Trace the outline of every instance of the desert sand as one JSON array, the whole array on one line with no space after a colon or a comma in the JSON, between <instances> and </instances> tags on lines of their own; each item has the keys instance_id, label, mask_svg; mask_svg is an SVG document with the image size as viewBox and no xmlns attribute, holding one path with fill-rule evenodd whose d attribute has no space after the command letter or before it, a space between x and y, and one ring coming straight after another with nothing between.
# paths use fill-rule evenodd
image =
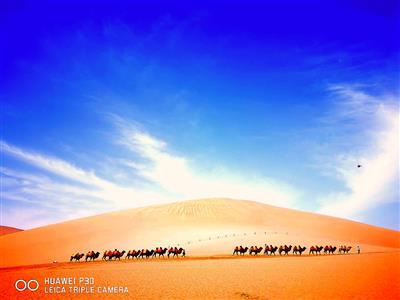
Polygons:
<instances>
[{"instance_id":1,"label":"desert sand","mask_svg":"<svg viewBox=\"0 0 400 300\"><path fill-rule=\"evenodd\" d=\"M45 291L44 278L90 276L95 282L92 286L119 286L128 288L128 293L113 294L115 298L152 299L311 299L325 297L340 299L354 298L373 299L395 299L399 297L400 253L400 232L342 219L271 206L251 201L224 199L203 199L127 210L109 213L14 233L0 237L1 255L0 270L2 290L9 299L55 297ZM172 259L162 258L143 260L101 261L91 262L67 262L72 254L79 252L85 253L91 250L102 252L108 249L131 250L160 247L178 246L186 249L187 258ZM262 255L258 257L232 257L234 246L264 246L265 243L277 245L286 244L307 246L307 251L300 257L271 257ZM346 245L354 247L348 255L308 255L309 246L314 245ZM13 286L17 279L37 279L41 287L35 292L17 292ZM87 297L94 298L91 294L67 294L67 298ZM96 291L95 298L110 297ZM356 246L361 246L361 254L356 254ZM57 294L55 298L60 298L66 294Z\"/></svg>"},{"instance_id":2,"label":"desert sand","mask_svg":"<svg viewBox=\"0 0 400 300\"><path fill-rule=\"evenodd\" d=\"M400 253L369 253L364 254L288 257L248 257L235 258L229 257L211 258L157 259L146 261L135 260L115 262L66 263L4 269L1 272L2 279L0 284L4 299L157 299L354 299L399 299L400 293ZM78 286L83 287L94 286L94 294L69 293L69 285L65 285L66 294L54 294L45 292L44 278L53 278L55 277L89 277L94 278L94 284ZM36 292L23 291L18 293L12 285L20 278L27 280L35 278L41 285ZM127 293L106 294L97 292L97 288L104 286L120 286L127 289Z\"/></svg>"}]
</instances>

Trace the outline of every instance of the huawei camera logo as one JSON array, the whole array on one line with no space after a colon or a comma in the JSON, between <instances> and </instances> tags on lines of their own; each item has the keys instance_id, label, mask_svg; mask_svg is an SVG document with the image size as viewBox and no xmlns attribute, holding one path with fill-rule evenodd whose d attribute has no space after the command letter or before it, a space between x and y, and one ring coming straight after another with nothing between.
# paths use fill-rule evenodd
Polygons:
<instances>
[{"instance_id":1,"label":"huawei camera logo","mask_svg":"<svg viewBox=\"0 0 400 300\"><path fill-rule=\"evenodd\" d=\"M27 289L32 292L38 290L39 286L39 284L37 280L32 279L28 281L27 281L20 279L15 282L15 287L17 291L21 292L27 290Z\"/></svg>"}]
</instances>

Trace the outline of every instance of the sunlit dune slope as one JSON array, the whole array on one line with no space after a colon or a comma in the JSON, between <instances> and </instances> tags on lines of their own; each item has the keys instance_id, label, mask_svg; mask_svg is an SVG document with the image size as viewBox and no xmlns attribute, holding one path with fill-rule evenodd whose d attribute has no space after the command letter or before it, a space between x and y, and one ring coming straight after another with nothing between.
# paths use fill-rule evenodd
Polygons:
<instances>
[{"instance_id":1,"label":"sunlit dune slope","mask_svg":"<svg viewBox=\"0 0 400 300\"><path fill-rule=\"evenodd\" d=\"M90 250L101 251L108 249L137 249L176 245L186 248L188 255L207 255L230 254L235 245L287 244L301 244L307 246L312 244L361 245L364 251L388 251L392 248L400 248L400 232L346 220L267 205L251 201L224 199L204 199L187 201L163 205L152 206L109 213L28 230L0 237L1 253L1 266L23 265L68 260L71 254Z\"/></svg>"}]
</instances>

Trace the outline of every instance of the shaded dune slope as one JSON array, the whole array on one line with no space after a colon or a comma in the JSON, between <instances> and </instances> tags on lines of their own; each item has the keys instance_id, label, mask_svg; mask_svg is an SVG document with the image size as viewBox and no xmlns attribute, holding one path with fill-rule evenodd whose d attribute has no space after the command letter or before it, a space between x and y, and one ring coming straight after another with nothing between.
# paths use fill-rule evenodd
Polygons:
<instances>
[{"instance_id":1,"label":"shaded dune slope","mask_svg":"<svg viewBox=\"0 0 400 300\"><path fill-rule=\"evenodd\" d=\"M22 229L20 229L12 227L0 225L0 236L1 236L14 233L17 232L22 231Z\"/></svg>"}]
</instances>

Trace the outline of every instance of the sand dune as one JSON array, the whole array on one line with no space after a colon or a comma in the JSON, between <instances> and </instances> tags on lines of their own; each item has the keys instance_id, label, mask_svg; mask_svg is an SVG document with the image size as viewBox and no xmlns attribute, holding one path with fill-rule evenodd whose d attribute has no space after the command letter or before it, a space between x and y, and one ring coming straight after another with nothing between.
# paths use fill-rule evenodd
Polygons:
<instances>
[{"instance_id":1,"label":"sand dune","mask_svg":"<svg viewBox=\"0 0 400 300\"><path fill-rule=\"evenodd\" d=\"M17 232L22 231L22 229L14 228L15 227L4 226L0 225L0 236L9 234Z\"/></svg>"},{"instance_id":2,"label":"sand dune","mask_svg":"<svg viewBox=\"0 0 400 300\"><path fill-rule=\"evenodd\" d=\"M389 251L394 248L400 248L400 232L342 219L271 206L251 201L224 199L204 199L119 211L23 231L0 237L1 252L1 267L47 263L54 261L66 261L72 253L83 252L90 250L103 251L107 249L115 249L153 248L161 246L179 245L187 249L187 255L226 255L231 253L234 246L241 244L245 245L283 244L300 244L308 246L312 244L361 245L363 251Z\"/></svg>"}]
</instances>

